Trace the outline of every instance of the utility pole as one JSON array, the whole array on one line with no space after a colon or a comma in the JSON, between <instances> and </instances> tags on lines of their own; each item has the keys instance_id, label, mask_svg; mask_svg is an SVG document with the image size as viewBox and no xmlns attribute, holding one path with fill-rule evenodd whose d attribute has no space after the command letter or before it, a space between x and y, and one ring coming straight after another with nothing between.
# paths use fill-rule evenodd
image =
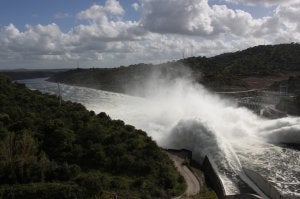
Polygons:
<instances>
[{"instance_id":1,"label":"utility pole","mask_svg":"<svg viewBox=\"0 0 300 199\"><path fill-rule=\"evenodd\" d=\"M61 100L62 102L61 93L60 84L61 83L57 82L58 90L59 104L61 107Z\"/></svg>"},{"instance_id":2,"label":"utility pole","mask_svg":"<svg viewBox=\"0 0 300 199\"><path fill-rule=\"evenodd\" d=\"M280 87L280 97L285 96L287 96L288 90L288 85L281 84Z\"/></svg>"}]
</instances>

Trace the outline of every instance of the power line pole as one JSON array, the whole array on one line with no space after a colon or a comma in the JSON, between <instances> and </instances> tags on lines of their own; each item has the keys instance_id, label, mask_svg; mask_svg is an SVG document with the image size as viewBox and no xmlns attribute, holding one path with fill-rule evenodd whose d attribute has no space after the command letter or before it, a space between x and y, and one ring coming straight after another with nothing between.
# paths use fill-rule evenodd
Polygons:
<instances>
[{"instance_id":1,"label":"power line pole","mask_svg":"<svg viewBox=\"0 0 300 199\"><path fill-rule=\"evenodd\" d=\"M62 102L61 93L60 84L61 83L57 82L58 90L59 104L61 107L61 100Z\"/></svg>"}]
</instances>

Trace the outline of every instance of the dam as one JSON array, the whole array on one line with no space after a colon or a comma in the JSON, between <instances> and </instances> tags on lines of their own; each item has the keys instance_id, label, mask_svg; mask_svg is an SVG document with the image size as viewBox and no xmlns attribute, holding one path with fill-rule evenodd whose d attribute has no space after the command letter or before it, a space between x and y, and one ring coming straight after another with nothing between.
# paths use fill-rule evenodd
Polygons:
<instances>
[{"instance_id":1,"label":"dam","mask_svg":"<svg viewBox=\"0 0 300 199\"><path fill-rule=\"evenodd\" d=\"M154 95L143 98L75 86L61 85L61 94L63 99L81 103L97 113L106 112L114 119L121 119L137 128L144 130L163 148L186 149L192 151L194 159L203 164L212 165L209 173L214 171L222 186L224 198L238 198L243 194L250 196L265 194L267 198L300 198L300 151L295 148L281 144L286 143L298 145L300 141L300 117L286 117L272 120L260 117L248 109L240 106L231 100L209 92L200 85L196 86L184 80L171 85L161 85ZM57 95L57 84L45 81L45 79L22 80L30 88Z\"/></svg>"}]
</instances>

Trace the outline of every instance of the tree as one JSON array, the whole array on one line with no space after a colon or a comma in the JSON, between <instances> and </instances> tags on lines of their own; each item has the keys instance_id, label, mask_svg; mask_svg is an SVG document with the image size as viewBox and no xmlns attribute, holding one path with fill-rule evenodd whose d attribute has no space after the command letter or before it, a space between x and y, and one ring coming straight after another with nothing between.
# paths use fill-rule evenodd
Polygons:
<instances>
[{"instance_id":1,"label":"tree","mask_svg":"<svg viewBox=\"0 0 300 199\"><path fill-rule=\"evenodd\" d=\"M0 142L0 153L1 161L8 162L6 163L12 164L15 158L16 145L15 140L15 133L11 132Z\"/></svg>"}]
</instances>

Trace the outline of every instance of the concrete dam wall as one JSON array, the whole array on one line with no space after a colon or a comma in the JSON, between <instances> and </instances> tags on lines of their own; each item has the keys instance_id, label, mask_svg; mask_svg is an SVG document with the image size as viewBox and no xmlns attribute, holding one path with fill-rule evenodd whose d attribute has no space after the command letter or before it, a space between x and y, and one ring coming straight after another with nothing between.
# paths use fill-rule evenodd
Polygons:
<instances>
[{"instance_id":1,"label":"concrete dam wall","mask_svg":"<svg viewBox=\"0 0 300 199\"><path fill-rule=\"evenodd\" d=\"M207 155L204 160L202 165L205 177L205 179L208 185L213 188L217 195L219 199L256 199L263 198L257 195L256 195L255 191L250 188L251 187L244 185L246 184L242 184L239 191L235 193L229 192L227 191L221 178L214 164L209 158Z\"/></svg>"},{"instance_id":2,"label":"concrete dam wall","mask_svg":"<svg viewBox=\"0 0 300 199\"><path fill-rule=\"evenodd\" d=\"M243 168L243 169L245 173L260 189L267 195L271 198L274 199L283 199L287 197L282 196L278 190L269 182L259 174L258 173L254 171L249 169Z\"/></svg>"}]
</instances>

